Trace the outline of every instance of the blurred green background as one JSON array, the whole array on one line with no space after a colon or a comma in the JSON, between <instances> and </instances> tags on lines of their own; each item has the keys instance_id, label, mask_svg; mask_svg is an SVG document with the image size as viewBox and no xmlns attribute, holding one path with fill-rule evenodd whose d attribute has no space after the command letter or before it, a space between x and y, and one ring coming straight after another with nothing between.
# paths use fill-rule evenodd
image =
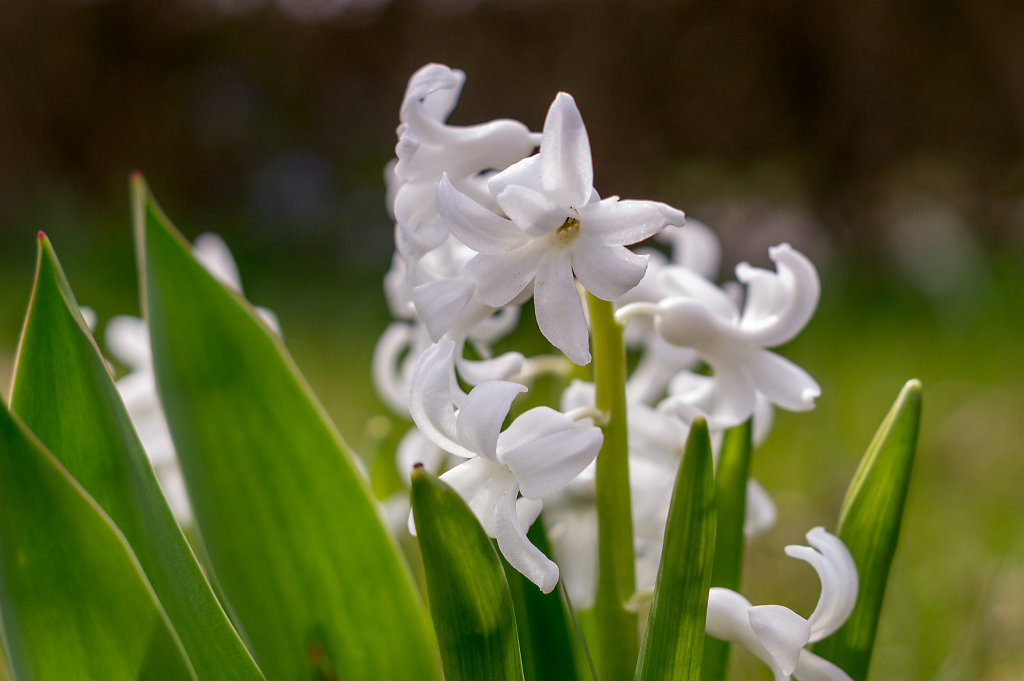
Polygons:
<instances>
[{"instance_id":1,"label":"blurred green background","mask_svg":"<svg viewBox=\"0 0 1024 681\"><path fill-rule=\"evenodd\" d=\"M749 553L745 591L753 602L780 602L809 613L819 589L812 572L780 551L816 524L833 528L840 500L862 450L905 379L917 376L925 385L925 412L916 473L872 674L886 680L1020 679L1024 674L1023 459L1018 431L1024 403L1024 5L991 0L719 2L472 0L0 0L0 376L6 381L30 287L36 230L48 232L82 303L96 308L101 321L138 310L127 198L127 173L141 168L168 213L190 238L210 229L222 233L237 256L249 299L278 311L289 347L347 438L358 447L367 417L386 411L371 393L368 359L388 320L379 282L391 259L391 230L384 204L382 168L392 155L398 108L408 75L429 60L466 70L468 80L453 123L515 117L538 129L557 90L574 94L590 131L599 192L667 201L717 229L725 246L724 277L740 259L767 266L766 247L786 239L816 260L824 282L820 311L805 333L782 352L815 375L824 390L815 413L781 415L754 468L779 504L780 522ZM766 678L766 671L737 654L734 678Z\"/></svg>"}]
</instances>

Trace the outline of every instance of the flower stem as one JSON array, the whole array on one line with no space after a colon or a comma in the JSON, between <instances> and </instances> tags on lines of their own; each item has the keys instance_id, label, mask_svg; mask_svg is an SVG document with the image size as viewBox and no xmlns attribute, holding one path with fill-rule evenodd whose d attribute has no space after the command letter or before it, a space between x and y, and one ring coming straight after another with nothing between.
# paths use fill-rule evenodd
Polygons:
<instances>
[{"instance_id":1,"label":"flower stem","mask_svg":"<svg viewBox=\"0 0 1024 681\"><path fill-rule=\"evenodd\" d=\"M598 581L595 608L597 624L597 641L591 647L597 654L599 677L602 681L626 681L633 678L638 654L637 616L626 609L625 605L635 591L633 535L628 467L626 398L625 393L626 366L622 327L615 320L612 304L587 293L587 302L591 321L597 408L608 415L608 422L602 426L604 440L596 463L596 503L598 522Z\"/></svg>"}]
</instances>

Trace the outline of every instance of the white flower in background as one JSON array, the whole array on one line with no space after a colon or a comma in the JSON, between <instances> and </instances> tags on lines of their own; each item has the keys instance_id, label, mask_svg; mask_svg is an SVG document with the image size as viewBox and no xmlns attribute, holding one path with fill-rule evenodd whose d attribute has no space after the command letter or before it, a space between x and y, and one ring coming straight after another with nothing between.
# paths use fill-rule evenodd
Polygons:
<instances>
[{"instance_id":1,"label":"white flower in background","mask_svg":"<svg viewBox=\"0 0 1024 681\"><path fill-rule=\"evenodd\" d=\"M849 681L850 677L837 666L805 649L807 645L821 640L833 633L846 621L855 606L858 592L858 578L856 566L847 548L837 537L818 527L806 534L810 547L793 545L785 547L787 555L808 562L818 574L822 589L816 608L807 620L781 605L752 606L741 594L719 587L710 589L706 630L709 635L724 640L739 643L771 667L776 681L782 681L794 677L799 681Z\"/></svg>"},{"instance_id":2,"label":"white flower in background","mask_svg":"<svg viewBox=\"0 0 1024 681\"><path fill-rule=\"evenodd\" d=\"M454 455L467 459L440 476L466 500L488 535L497 540L499 548L509 563L547 594L558 583L558 567L527 539L526 530L541 512L542 499L568 484L595 459L603 438L600 429L543 406L525 411L502 432L502 425L516 396L527 388L508 381L484 381L465 396L455 383L453 366L455 343L446 339L423 353L413 373L409 408L416 425L436 445Z\"/></svg>"},{"instance_id":3,"label":"white flower in background","mask_svg":"<svg viewBox=\"0 0 1024 681\"><path fill-rule=\"evenodd\" d=\"M396 221L396 243L403 256L415 259L441 245L449 233L438 219L434 203L434 188L444 172L464 191L482 199L486 196L483 172L502 169L530 154L539 142L539 136L517 121L503 119L472 126L452 126L445 123L457 103L465 78L464 72L439 64L428 64L417 71L410 79L401 107L396 150L397 162L389 171L389 193L392 197L392 211Z\"/></svg>"},{"instance_id":4,"label":"white flower in background","mask_svg":"<svg viewBox=\"0 0 1024 681\"><path fill-rule=\"evenodd\" d=\"M703 415L712 429L723 429L743 422L755 412L758 395L777 405L796 412L811 409L821 390L813 378L795 364L765 349L790 341L808 322L817 304L820 286L816 271L808 259L785 243L768 250L777 266L777 273L741 263L736 269L737 279L747 285L747 299L741 311L729 294L694 272L682 267L666 267L659 273L660 283L668 294L657 303L636 303L625 306L616 313L619 321L626 321L636 314L653 314L656 331L671 344L695 350L714 372L710 378L689 372L678 373L669 384L669 397L662 407L675 409L686 422Z\"/></svg>"},{"instance_id":5,"label":"white flower in background","mask_svg":"<svg viewBox=\"0 0 1024 681\"><path fill-rule=\"evenodd\" d=\"M519 297L531 284L539 328L546 338L580 366L590 361L587 326L575 282L602 300L616 300L639 283L647 267L647 257L633 253L625 246L642 241L669 225L683 224L683 213L664 204L650 201L622 201L615 197L599 200L593 188L593 170L588 136L573 98L560 92L549 109L543 130L539 153L516 163L488 180L487 187L506 218L460 191L447 177L438 185L436 203L439 214L453 235L479 254L466 265L466 275L477 285L477 295L484 304L498 309Z\"/></svg>"},{"instance_id":6,"label":"white flower in background","mask_svg":"<svg viewBox=\"0 0 1024 681\"><path fill-rule=\"evenodd\" d=\"M110 353L120 362L129 368L130 372L117 381L116 385L174 516L182 526L192 524L192 512L171 436L157 392L148 328L144 320L122 314L113 318L108 322L105 332L106 345ZM197 238L192 250L195 258L216 278L229 288L241 293L241 284L237 267L224 241L216 234L206 233ZM276 333L280 333L277 319L273 312L264 308L256 308L257 315Z\"/></svg>"}]
</instances>

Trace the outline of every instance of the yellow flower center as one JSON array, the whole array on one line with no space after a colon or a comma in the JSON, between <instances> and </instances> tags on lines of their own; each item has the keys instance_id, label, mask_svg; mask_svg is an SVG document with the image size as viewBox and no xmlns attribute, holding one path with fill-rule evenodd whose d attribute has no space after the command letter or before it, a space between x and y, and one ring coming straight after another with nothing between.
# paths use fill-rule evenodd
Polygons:
<instances>
[{"instance_id":1,"label":"yellow flower center","mask_svg":"<svg viewBox=\"0 0 1024 681\"><path fill-rule=\"evenodd\" d=\"M562 247L567 246L575 236L579 233L580 227L579 219L574 217L567 217L565 221L555 232L555 245Z\"/></svg>"}]
</instances>

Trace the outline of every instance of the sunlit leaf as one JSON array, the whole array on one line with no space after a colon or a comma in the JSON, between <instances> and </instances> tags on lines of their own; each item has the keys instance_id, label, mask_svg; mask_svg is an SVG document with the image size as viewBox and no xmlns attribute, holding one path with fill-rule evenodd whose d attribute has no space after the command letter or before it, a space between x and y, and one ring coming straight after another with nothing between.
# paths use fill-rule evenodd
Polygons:
<instances>
[{"instance_id":1,"label":"sunlit leaf","mask_svg":"<svg viewBox=\"0 0 1024 681\"><path fill-rule=\"evenodd\" d=\"M40 235L37 273L31 301L19 346L11 404L14 411L111 518L128 541L183 644L200 680L263 679L258 669L229 622L173 518L103 360L81 316L72 293L48 240Z\"/></svg>"},{"instance_id":2,"label":"sunlit leaf","mask_svg":"<svg viewBox=\"0 0 1024 681\"><path fill-rule=\"evenodd\" d=\"M7 662L16 679L134 681L138 679L183 681L196 678L179 641L128 544L109 518L57 461L5 406L0 407L0 619Z\"/></svg>"},{"instance_id":3,"label":"sunlit leaf","mask_svg":"<svg viewBox=\"0 0 1024 681\"><path fill-rule=\"evenodd\" d=\"M216 578L259 664L269 679L305 681L309 679L428 680L438 678L437 654L428 618L393 538L388 534L369 487L355 461L281 343L240 296L222 286L193 259L188 246L153 201L140 177L133 179L134 214L145 312L148 321L159 392L178 452L200 534Z\"/></svg>"},{"instance_id":4,"label":"sunlit leaf","mask_svg":"<svg viewBox=\"0 0 1024 681\"><path fill-rule=\"evenodd\" d=\"M739 589L742 564L747 485L752 445L752 422L749 420L726 431L719 456L715 473L717 519L715 541L714 561L710 586L729 588L735 591ZM729 651L729 643L707 635L705 642L701 677L702 681L720 681L725 678Z\"/></svg>"},{"instance_id":5,"label":"sunlit leaf","mask_svg":"<svg viewBox=\"0 0 1024 681\"><path fill-rule=\"evenodd\" d=\"M662 557L635 677L636 681L695 681L700 678L708 597L714 553L716 520L715 501L715 484L710 442L706 424L703 419L697 419L691 428L673 492L665 534Z\"/></svg>"},{"instance_id":6,"label":"sunlit leaf","mask_svg":"<svg viewBox=\"0 0 1024 681\"><path fill-rule=\"evenodd\" d=\"M877 431L862 460L843 503L837 533L849 549L858 568L859 588L857 603L849 619L838 631L815 646L814 652L839 665L856 681L862 681L866 678L890 568L899 536L904 506L912 469L921 413L921 383L913 379L906 384Z\"/></svg>"},{"instance_id":7,"label":"sunlit leaf","mask_svg":"<svg viewBox=\"0 0 1024 681\"><path fill-rule=\"evenodd\" d=\"M440 647L445 681L520 681L524 680L514 609L506 578L496 551L477 519L462 498L443 482L419 467L412 473L412 504L416 520L417 536L422 552L431 612Z\"/></svg>"}]
</instances>

